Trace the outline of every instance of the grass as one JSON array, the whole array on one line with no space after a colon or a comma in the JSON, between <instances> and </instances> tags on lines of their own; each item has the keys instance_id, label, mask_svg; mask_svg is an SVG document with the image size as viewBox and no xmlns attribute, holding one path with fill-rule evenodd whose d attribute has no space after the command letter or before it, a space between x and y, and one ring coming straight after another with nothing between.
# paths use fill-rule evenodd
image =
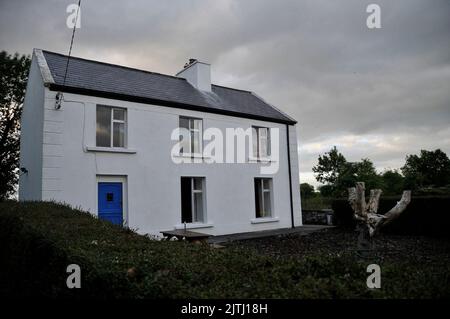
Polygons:
<instances>
[{"instance_id":1,"label":"grass","mask_svg":"<svg viewBox=\"0 0 450 319\"><path fill-rule=\"evenodd\" d=\"M21 296L93 297L98 298L116 297L123 298L412 298L449 297L449 285L443 285L449 278L449 263L425 269L434 264L424 259L422 264L416 264L401 260L385 260L382 265L384 285L382 289L373 290L366 288L366 266L370 260L359 261L350 251L329 249L319 250L301 248L305 241L301 238L284 237L266 240L271 249L261 250L261 245L253 241L230 245L222 249L180 242L160 242L99 220L86 213L66 206L50 203L23 203L9 202L0 204L0 256L3 261L0 266L0 295ZM65 285L67 264L78 263L82 270L82 288L69 290ZM297 247L292 243L298 243L299 251L285 250L279 244L287 239L291 241L291 246L284 243L284 247ZM324 233L321 243L326 243L329 236Z\"/></svg>"},{"instance_id":2,"label":"grass","mask_svg":"<svg viewBox=\"0 0 450 319\"><path fill-rule=\"evenodd\" d=\"M301 199L302 209L307 210L316 210L327 209L331 209L331 205L333 200L333 198L323 197L319 194L312 197L304 198Z\"/></svg>"}]
</instances>

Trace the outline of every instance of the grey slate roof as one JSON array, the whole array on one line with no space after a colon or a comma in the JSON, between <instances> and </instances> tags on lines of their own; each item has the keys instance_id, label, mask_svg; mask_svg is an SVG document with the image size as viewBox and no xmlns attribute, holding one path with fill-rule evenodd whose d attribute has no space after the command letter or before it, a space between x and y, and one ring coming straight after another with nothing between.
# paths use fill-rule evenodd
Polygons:
<instances>
[{"instance_id":1,"label":"grey slate roof","mask_svg":"<svg viewBox=\"0 0 450 319\"><path fill-rule=\"evenodd\" d=\"M103 96L125 100L164 105L208 112L232 115L290 124L296 124L295 120L273 107L251 92L216 85L212 85L212 92L205 92L198 90L183 78L145 71L122 66L89 60L71 56L65 84L64 77L67 61L67 56L49 51L42 51L55 83L50 84L50 89L97 96Z\"/></svg>"}]
</instances>

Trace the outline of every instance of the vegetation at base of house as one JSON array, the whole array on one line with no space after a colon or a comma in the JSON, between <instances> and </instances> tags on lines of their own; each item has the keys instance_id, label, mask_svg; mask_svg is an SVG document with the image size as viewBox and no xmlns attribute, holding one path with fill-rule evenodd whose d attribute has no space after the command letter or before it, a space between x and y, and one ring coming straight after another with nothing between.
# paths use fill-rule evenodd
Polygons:
<instances>
[{"instance_id":1,"label":"vegetation at base of house","mask_svg":"<svg viewBox=\"0 0 450 319\"><path fill-rule=\"evenodd\" d=\"M298 252L301 256L275 256L259 253L251 248L231 246L221 249L181 242L156 241L128 230L97 219L87 213L54 203L32 203L2 202L0 206L0 285L0 295L16 296L33 295L67 297L92 297L96 298L117 297L148 298L398 298L449 297L449 285L442 285L448 278L448 268L430 268L432 272L423 271L422 266L399 261L382 263L384 288L371 290L366 287L366 266L372 261L356 259L350 251L338 251L334 254L323 253L318 250ZM82 289L67 289L66 284L66 266L74 263L80 265L82 274Z\"/></svg>"},{"instance_id":2,"label":"vegetation at base of house","mask_svg":"<svg viewBox=\"0 0 450 319\"><path fill-rule=\"evenodd\" d=\"M450 215L448 209L450 206L450 196L438 196L433 196L412 197L411 201L404 212L392 223L384 228L383 232L391 234L425 235L429 236L444 237L450 238ZM335 199L332 203L332 208L334 212L335 223L339 226L353 228L357 224L353 217L353 211L347 199ZM399 196L384 197L380 198L378 213L384 214L397 204L400 198Z\"/></svg>"}]
</instances>

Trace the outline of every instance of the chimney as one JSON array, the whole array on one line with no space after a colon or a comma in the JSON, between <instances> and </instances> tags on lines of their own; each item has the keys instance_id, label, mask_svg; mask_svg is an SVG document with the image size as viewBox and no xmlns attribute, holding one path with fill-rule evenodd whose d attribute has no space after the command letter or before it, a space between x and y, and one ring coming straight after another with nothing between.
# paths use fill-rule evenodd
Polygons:
<instances>
[{"instance_id":1,"label":"chimney","mask_svg":"<svg viewBox=\"0 0 450 319\"><path fill-rule=\"evenodd\" d=\"M184 68L176 74L177 77L184 78L193 86L197 89L203 91L211 92L211 79L210 64L199 61L195 59L189 59L189 62L185 64Z\"/></svg>"}]
</instances>

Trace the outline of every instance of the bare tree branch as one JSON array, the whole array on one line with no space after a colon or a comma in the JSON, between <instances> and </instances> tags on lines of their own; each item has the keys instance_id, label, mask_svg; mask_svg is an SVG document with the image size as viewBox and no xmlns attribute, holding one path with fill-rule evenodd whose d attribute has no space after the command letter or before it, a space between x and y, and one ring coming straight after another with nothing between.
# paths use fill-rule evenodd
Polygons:
<instances>
[{"instance_id":1,"label":"bare tree branch","mask_svg":"<svg viewBox=\"0 0 450 319\"><path fill-rule=\"evenodd\" d=\"M402 197L392 209L385 214L384 213L385 219L381 226L384 226L390 223L394 220L399 217L402 212L404 211L411 200L411 192L412 191L408 190L403 192Z\"/></svg>"},{"instance_id":2,"label":"bare tree branch","mask_svg":"<svg viewBox=\"0 0 450 319\"><path fill-rule=\"evenodd\" d=\"M348 200L354 212L354 217L358 222L358 228L360 232L368 232L372 238L380 228L388 224L397 218L404 211L411 200L411 191L404 191L401 200L389 211L385 215L378 214L379 202L382 190L378 189L374 189L370 191L370 196L369 201L366 205L365 196L365 184L362 182L357 182L356 187L348 188ZM358 243L358 246L363 247L367 246L367 243ZM367 236L359 236L359 238L364 238Z\"/></svg>"},{"instance_id":3,"label":"bare tree branch","mask_svg":"<svg viewBox=\"0 0 450 319\"><path fill-rule=\"evenodd\" d=\"M378 211L379 201L382 191L381 189L375 189L370 191L370 197L368 205L368 213L376 214Z\"/></svg>"},{"instance_id":4,"label":"bare tree branch","mask_svg":"<svg viewBox=\"0 0 450 319\"><path fill-rule=\"evenodd\" d=\"M355 208L356 206L355 214L364 219L366 218L366 212L365 191L365 186L364 182L357 182L356 185L356 201Z\"/></svg>"}]
</instances>

